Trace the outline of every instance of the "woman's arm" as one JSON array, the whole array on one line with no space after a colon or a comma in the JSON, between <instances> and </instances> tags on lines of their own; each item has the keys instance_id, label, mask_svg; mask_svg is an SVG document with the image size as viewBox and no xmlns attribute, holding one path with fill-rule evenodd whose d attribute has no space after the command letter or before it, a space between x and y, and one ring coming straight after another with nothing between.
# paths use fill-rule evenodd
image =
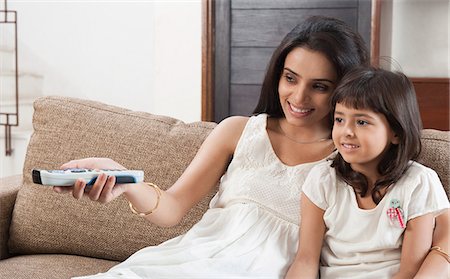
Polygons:
<instances>
[{"instance_id":1,"label":"woman's arm","mask_svg":"<svg viewBox=\"0 0 450 279\"><path fill-rule=\"evenodd\" d=\"M193 160L175 184L166 191L162 191L157 209L151 214L144 218L160 226L171 226L176 225L187 212L213 189L225 171L233 154L248 118L244 117L231 117L222 121L209 135L200 148ZM86 195L92 200L104 203L108 202L123 194L138 212L146 212L155 207L157 200L157 193L155 189L144 183L134 184L115 184L115 178L104 175L100 175L91 189L85 191L86 182L81 179L77 181L73 187L54 187L55 192L71 191L73 196L78 199ZM116 168L124 168L119 164L109 159L90 158L68 162L61 167L66 168L96 168L101 169Z\"/></svg>"},{"instance_id":2,"label":"woman's arm","mask_svg":"<svg viewBox=\"0 0 450 279\"><path fill-rule=\"evenodd\" d=\"M426 279L430 278L441 279L439 278L445 279L450 278L450 265L448 261L442 255L435 251L429 252L414 279ZM433 236L433 246L438 246L442 248L448 254L450 250L449 239L450 231L450 209L447 209L445 213L439 215L436 219L436 225L435 230Z\"/></svg>"},{"instance_id":3,"label":"woman's arm","mask_svg":"<svg viewBox=\"0 0 450 279\"><path fill-rule=\"evenodd\" d=\"M427 214L422 216L411 219L407 223L402 246L400 265L400 268L398 272L393 278L397 279L404 278L413 278L418 271L420 266L424 260L431 246L433 230L433 220L434 218L432 214Z\"/></svg>"},{"instance_id":4,"label":"woman's arm","mask_svg":"<svg viewBox=\"0 0 450 279\"><path fill-rule=\"evenodd\" d=\"M301 216L300 237L298 251L296 256L286 275L285 279L310 278L317 278L319 267L320 256L323 238L325 231L325 225L323 220L324 210L318 207L304 194L302 194L301 205Z\"/></svg>"}]
</instances>

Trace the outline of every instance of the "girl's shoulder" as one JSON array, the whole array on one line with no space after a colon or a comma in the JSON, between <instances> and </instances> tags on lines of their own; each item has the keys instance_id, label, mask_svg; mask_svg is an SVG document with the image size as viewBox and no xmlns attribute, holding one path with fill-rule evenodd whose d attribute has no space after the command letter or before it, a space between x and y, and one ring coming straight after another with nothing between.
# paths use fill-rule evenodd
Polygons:
<instances>
[{"instance_id":1,"label":"girl's shoulder","mask_svg":"<svg viewBox=\"0 0 450 279\"><path fill-rule=\"evenodd\" d=\"M397 195L400 197L404 196L404 202L408 209L408 220L428 213L432 213L437 216L444 209L449 207L449 202L443 186L436 172L432 169L419 163L410 161L411 165L399 181L394 184L395 185L390 196Z\"/></svg>"},{"instance_id":2,"label":"girl's shoulder","mask_svg":"<svg viewBox=\"0 0 450 279\"><path fill-rule=\"evenodd\" d=\"M432 180L429 182L437 182L441 184L440 180L436 172L432 169L415 161L410 161L410 165L409 167L403 176L401 180L406 183L414 183L414 184L422 182Z\"/></svg>"},{"instance_id":3,"label":"girl's shoulder","mask_svg":"<svg viewBox=\"0 0 450 279\"><path fill-rule=\"evenodd\" d=\"M311 168L307 176L306 181L308 181L308 184L322 185L324 187L330 187L330 185L334 185L336 182L336 177L335 170L331 165L332 161L329 160L329 159L316 163L312 168Z\"/></svg>"},{"instance_id":4,"label":"girl's shoulder","mask_svg":"<svg viewBox=\"0 0 450 279\"><path fill-rule=\"evenodd\" d=\"M311 170L309 174L312 175L319 177L326 176L331 176L335 174L335 171L333 167L331 167L332 162L332 158L330 155L330 157L324 160L317 163Z\"/></svg>"}]
</instances>

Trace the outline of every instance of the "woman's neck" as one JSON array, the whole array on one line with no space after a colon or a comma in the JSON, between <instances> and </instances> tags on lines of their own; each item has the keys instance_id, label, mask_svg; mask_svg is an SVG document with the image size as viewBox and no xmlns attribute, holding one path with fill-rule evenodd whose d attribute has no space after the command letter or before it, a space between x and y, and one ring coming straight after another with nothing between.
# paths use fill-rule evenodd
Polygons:
<instances>
[{"instance_id":1,"label":"woman's neck","mask_svg":"<svg viewBox=\"0 0 450 279\"><path fill-rule=\"evenodd\" d=\"M291 140L300 143L313 143L326 140L331 138L331 129L328 124L328 121L323 121L320 123L316 123L316 125L302 126L298 126L291 124L284 118L278 118L278 124L279 132Z\"/></svg>"}]
</instances>

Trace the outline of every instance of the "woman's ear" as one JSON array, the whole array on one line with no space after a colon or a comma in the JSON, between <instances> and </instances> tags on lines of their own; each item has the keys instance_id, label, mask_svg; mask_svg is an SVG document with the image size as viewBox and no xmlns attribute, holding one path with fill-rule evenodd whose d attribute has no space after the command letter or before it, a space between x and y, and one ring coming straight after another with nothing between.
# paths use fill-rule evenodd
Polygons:
<instances>
[{"instance_id":1,"label":"woman's ear","mask_svg":"<svg viewBox=\"0 0 450 279\"><path fill-rule=\"evenodd\" d=\"M394 134L393 138L391 139L391 143L395 145L398 145L400 142L400 140L397 134Z\"/></svg>"}]
</instances>

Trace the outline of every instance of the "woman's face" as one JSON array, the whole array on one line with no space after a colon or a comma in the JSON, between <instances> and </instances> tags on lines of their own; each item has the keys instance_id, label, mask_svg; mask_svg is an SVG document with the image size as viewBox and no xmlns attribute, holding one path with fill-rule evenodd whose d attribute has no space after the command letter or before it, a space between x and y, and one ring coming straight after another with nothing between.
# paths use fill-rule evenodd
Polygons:
<instances>
[{"instance_id":1,"label":"woman's face","mask_svg":"<svg viewBox=\"0 0 450 279\"><path fill-rule=\"evenodd\" d=\"M290 124L298 126L321 125L325 125L329 126L329 114L330 110L329 99L336 85L337 74L332 64L322 53L303 47L296 47L286 57L278 88L279 95L282 108L287 120Z\"/></svg>"}]
</instances>

